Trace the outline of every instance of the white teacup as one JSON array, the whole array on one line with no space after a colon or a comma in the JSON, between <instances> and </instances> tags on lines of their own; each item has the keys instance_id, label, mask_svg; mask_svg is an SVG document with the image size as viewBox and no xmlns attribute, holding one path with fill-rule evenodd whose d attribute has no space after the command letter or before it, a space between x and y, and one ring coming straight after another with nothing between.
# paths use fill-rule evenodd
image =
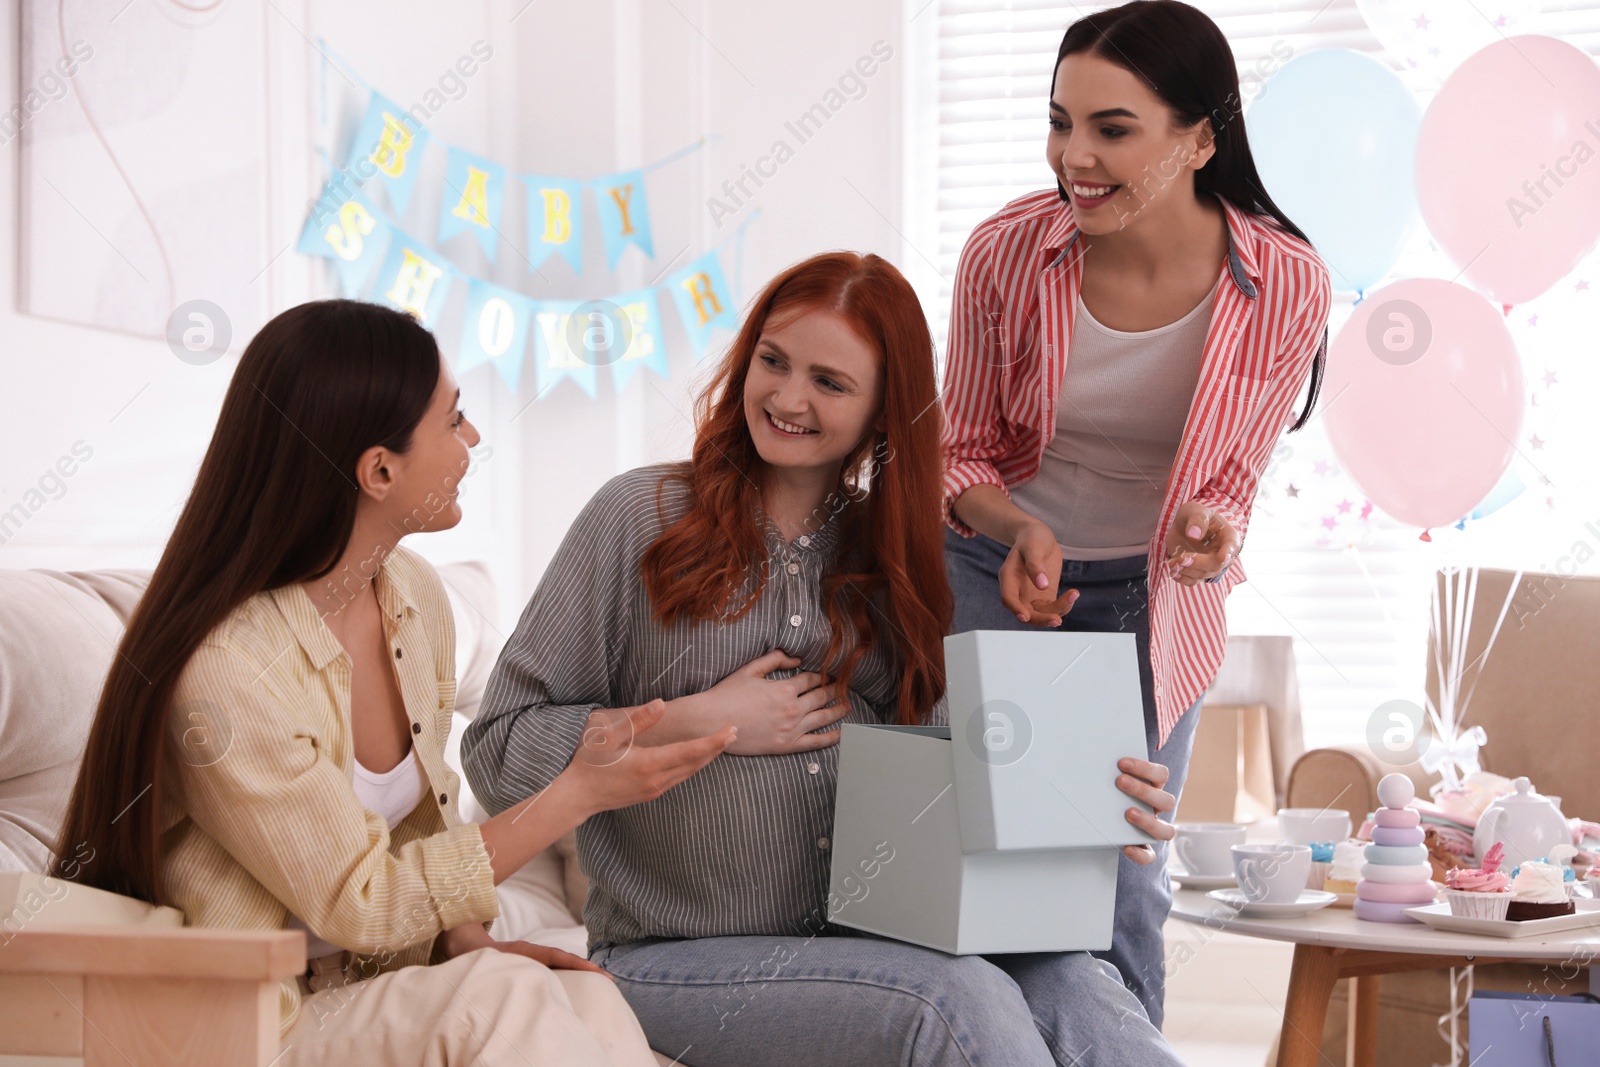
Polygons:
<instances>
[{"instance_id":1,"label":"white teacup","mask_svg":"<svg viewBox=\"0 0 1600 1067\"><path fill-rule=\"evenodd\" d=\"M1189 874L1199 877L1225 877L1233 871L1230 849L1233 845L1245 843L1247 829L1244 825L1228 823L1180 823L1175 826L1176 834L1173 844L1173 851L1181 865Z\"/></svg>"},{"instance_id":2,"label":"white teacup","mask_svg":"<svg viewBox=\"0 0 1600 1067\"><path fill-rule=\"evenodd\" d=\"M1312 858L1312 851L1307 845L1284 843L1236 844L1231 849L1233 867L1239 889L1250 903L1291 903L1297 900L1307 884Z\"/></svg>"},{"instance_id":3,"label":"white teacup","mask_svg":"<svg viewBox=\"0 0 1600 1067\"><path fill-rule=\"evenodd\" d=\"M1338 842L1348 839L1351 834L1351 820L1348 811L1336 808L1284 808L1277 812L1281 838L1288 843L1306 845L1322 842Z\"/></svg>"}]
</instances>

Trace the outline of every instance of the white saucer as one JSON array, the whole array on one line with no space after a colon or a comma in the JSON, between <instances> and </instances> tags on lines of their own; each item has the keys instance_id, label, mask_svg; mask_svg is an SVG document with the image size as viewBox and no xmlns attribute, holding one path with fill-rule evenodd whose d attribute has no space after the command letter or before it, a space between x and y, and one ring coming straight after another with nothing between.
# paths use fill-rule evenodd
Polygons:
<instances>
[{"instance_id":1,"label":"white saucer","mask_svg":"<svg viewBox=\"0 0 1600 1067\"><path fill-rule=\"evenodd\" d=\"M1201 891L1236 886L1236 877L1231 873L1218 876L1209 876L1191 875L1185 870L1174 865L1169 867L1169 874L1172 879L1181 883L1184 888Z\"/></svg>"},{"instance_id":2,"label":"white saucer","mask_svg":"<svg viewBox=\"0 0 1600 1067\"><path fill-rule=\"evenodd\" d=\"M1286 918L1297 917L1332 904L1337 900L1337 893L1306 889L1302 891L1298 899L1292 902L1276 903L1251 903L1239 889L1219 889L1206 893L1207 897L1237 910L1242 917L1261 918Z\"/></svg>"}]
</instances>

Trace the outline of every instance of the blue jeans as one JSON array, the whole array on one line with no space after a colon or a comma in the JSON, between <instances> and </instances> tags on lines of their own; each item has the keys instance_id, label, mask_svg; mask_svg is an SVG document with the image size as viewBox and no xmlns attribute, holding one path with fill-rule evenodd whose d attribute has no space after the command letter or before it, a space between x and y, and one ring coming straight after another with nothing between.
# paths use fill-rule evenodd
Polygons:
<instances>
[{"instance_id":1,"label":"blue jeans","mask_svg":"<svg viewBox=\"0 0 1600 1067\"><path fill-rule=\"evenodd\" d=\"M1136 639L1149 759L1168 768L1170 774L1166 789L1177 797L1186 777L1201 700L1186 710L1164 745L1160 745L1149 648L1147 561L1143 555L1103 561L1064 561L1058 594L1075 587L1081 594L1059 627L1064 632L1134 632ZM1166 866L1168 846L1155 844L1156 859L1143 866L1124 857L1120 859L1112 948L1096 954L1116 966L1128 988L1136 994L1152 1023L1159 1029L1164 1021L1164 925L1171 908L1171 885ZM998 573L1010 549L980 533L969 540L946 528L945 564L955 603L952 633L974 630L1034 630L1004 607L999 596Z\"/></svg>"},{"instance_id":2,"label":"blue jeans","mask_svg":"<svg viewBox=\"0 0 1600 1067\"><path fill-rule=\"evenodd\" d=\"M1178 1065L1180 1061L1109 966L1083 952L958 956L873 936L730 936L683 940L650 939L617 945L600 944L590 958L613 974L655 1050L697 1067L737 1067L780 1063L797 1067L1082 1067Z\"/></svg>"}]
</instances>

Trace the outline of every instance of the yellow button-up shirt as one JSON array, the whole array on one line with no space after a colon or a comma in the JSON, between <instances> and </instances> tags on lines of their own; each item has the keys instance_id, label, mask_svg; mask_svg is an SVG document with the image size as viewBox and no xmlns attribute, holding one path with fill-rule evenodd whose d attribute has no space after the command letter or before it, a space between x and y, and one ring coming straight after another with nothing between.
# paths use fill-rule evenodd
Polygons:
<instances>
[{"instance_id":1,"label":"yellow button-up shirt","mask_svg":"<svg viewBox=\"0 0 1600 1067\"><path fill-rule=\"evenodd\" d=\"M457 805L458 779L443 759L455 697L454 625L442 582L429 564L408 550L396 549L373 578L415 750L431 794L390 831L384 816L363 808L352 787L351 660L299 583L254 595L209 634L180 676L173 699L162 845L164 889L192 926L277 930L296 915L317 935L354 952L356 969L365 976L430 961L433 939L445 928L498 916L493 874L478 824L461 822ZM299 984L291 978L280 985L280 1037L296 1024L301 1003Z\"/></svg>"}]
</instances>

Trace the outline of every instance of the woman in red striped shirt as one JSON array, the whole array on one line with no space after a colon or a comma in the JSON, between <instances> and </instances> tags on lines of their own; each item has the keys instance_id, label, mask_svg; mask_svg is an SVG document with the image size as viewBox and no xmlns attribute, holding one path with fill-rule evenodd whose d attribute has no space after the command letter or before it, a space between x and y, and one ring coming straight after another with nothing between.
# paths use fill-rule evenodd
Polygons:
<instances>
[{"instance_id":1,"label":"woman in red striped shirt","mask_svg":"<svg viewBox=\"0 0 1600 1067\"><path fill-rule=\"evenodd\" d=\"M1224 598L1246 575L1237 559L1262 471L1303 387L1308 397L1294 429L1304 426L1321 383L1331 289L1323 260L1265 193L1246 139L1234 57L1220 29L1199 10L1175 0L1140 0L1075 21L1061 43L1052 82L1046 155L1058 187L1020 197L977 226L962 251L955 283L944 389L948 571L956 602L954 630L1040 627L1136 633L1150 758L1170 769L1166 790L1177 796L1185 779L1199 704L1220 663L1226 638ZM1172 899L1161 843L1155 865L1121 864L1114 945L1107 953L1158 1027L1163 1019L1163 927Z\"/></svg>"}]
</instances>

